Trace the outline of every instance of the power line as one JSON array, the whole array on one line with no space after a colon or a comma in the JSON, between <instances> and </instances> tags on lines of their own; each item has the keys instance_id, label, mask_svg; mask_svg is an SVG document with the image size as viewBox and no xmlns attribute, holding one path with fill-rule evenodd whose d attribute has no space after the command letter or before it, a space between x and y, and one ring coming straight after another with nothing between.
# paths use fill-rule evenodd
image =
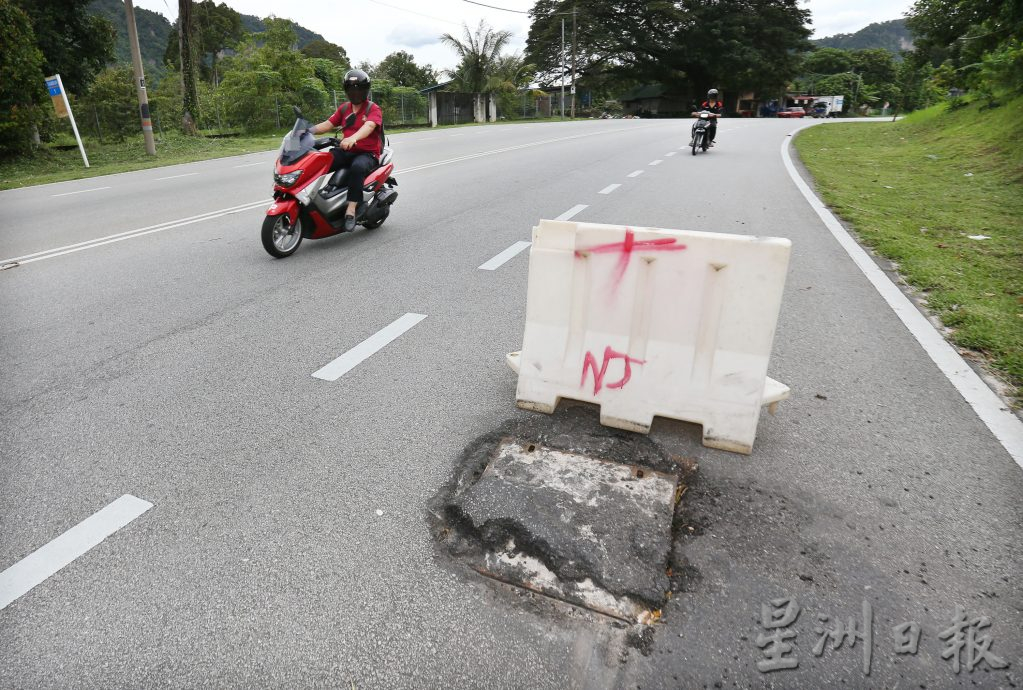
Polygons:
<instances>
[{"instance_id":1,"label":"power line","mask_svg":"<svg viewBox=\"0 0 1023 690\"><path fill-rule=\"evenodd\" d=\"M498 7L486 4L472 0L463 0L463 2L489 8L491 9L508 12L522 14L529 14L529 12L527 11L516 10Z\"/></svg>"},{"instance_id":2,"label":"power line","mask_svg":"<svg viewBox=\"0 0 1023 690\"><path fill-rule=\"evenodd\" d=\"M461 26L463 24L425 14L383 2L380 0L370 0L370 2L396 10L412 14L457 26Z\"/></svg>"}]
</instances>

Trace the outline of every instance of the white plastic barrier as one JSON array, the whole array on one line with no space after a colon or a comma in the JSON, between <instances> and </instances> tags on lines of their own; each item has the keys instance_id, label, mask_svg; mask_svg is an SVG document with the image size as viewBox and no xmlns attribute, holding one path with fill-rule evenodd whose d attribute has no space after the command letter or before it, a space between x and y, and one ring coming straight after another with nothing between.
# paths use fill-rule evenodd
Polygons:
<instances>
[{"instance_id":1,"label":"white plastic barrier","mask_svg":"<svg viewBox=\"0 0 1023 690\"><path fill-rule=\"evenodd\" d=\"M702 424L704 445L747 454L752 451L761 407L788 398L789 389L766 375L792 244L786 239L543 220L534 230L529 269L526 322L522 352L508 355L508 364L519 374L516 401L520 408L552 413L562 397L600 404L600 422L608 426L647 433L655 415Z\"/></svg>"}]
</instances>

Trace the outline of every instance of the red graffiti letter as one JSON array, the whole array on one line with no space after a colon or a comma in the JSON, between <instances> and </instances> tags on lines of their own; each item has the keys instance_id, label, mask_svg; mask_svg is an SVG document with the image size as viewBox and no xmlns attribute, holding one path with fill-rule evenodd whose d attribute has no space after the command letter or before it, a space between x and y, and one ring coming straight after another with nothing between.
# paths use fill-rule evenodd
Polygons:
<instances>
[{"instance_id":1,"label":"red graffiti letter","mask_svg":"<svg viewBox=\"0 0 1023 690\"><path fill-rule=\"evenodd\" d=\"M624 371L623 376L619 381L607 384L608 389L621 389L630 381L632 373L631 368L632 364L643 365L645 361L630 357L626 354L618 352L607 346L604 352L602 364L598 372L596 357L591 352L587 352L583 364L580 388L585 385L587 370L591 370L594 381L593 395L597 395L604 385L604 380L610 361L614 359L622 359L624 363Z\"/></svg>"}]
</instances>

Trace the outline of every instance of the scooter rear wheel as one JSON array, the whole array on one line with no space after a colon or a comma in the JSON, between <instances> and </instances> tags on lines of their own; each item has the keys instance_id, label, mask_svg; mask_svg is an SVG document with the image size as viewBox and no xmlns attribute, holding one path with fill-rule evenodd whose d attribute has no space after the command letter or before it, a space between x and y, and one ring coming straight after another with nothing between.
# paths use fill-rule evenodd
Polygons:
<instances>
[{"instance_id":1,"label":"scooter rear wheel","mask_svg":"<svg viewBox=\"0 0 1023 690\"><path fill-rule=\"evenodd\" d=\"M266 251L275 258L284 258L289 256L297 250L302 240L302 234L301 219L299 218L292 224L286 213L275 216L267 216L264 220L261 232L261 240Z\"/></svg>"},{"instance_id":2,"label":"scooter rear wheel","mask_svg":"<svg viewBox=\"0 0 1023 690\"><path fill-rule=\"evenodd\" d=\"M380 227L384 222L389 214L389 209L388 207L382 217L376 220L364 223L363 226L368 230L373 230Z\"/></svg>"}]
</instances>

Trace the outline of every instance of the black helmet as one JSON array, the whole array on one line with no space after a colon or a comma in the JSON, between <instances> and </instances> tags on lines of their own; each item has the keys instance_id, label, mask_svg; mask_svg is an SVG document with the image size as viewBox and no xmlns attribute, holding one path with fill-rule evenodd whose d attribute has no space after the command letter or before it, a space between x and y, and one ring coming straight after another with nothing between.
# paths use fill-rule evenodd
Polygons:
<instances>
[{"instance_id":1,"label":"black helmet","mask_svg":"<svg viewBox=\"0 0 1023 690\"><path fill-rule=\"evenodd\" d=\"M707 92L708 99L716 99L719 95L719 93L717 89L713 88Z\"/></svg>"},{"instance_id":2,"label":"black helmet","mask_svg":"<svg viewBox=\"0 0 1023 690\"><path fill-rule=\"evenodd\" d=\"M349 71L344 75L343 82L344 89L346 93L351 89L356 89L364 93L368 93L371 85L371 81L369 76L364 70L354 69Z\"/></svg>"}]
</instances>

